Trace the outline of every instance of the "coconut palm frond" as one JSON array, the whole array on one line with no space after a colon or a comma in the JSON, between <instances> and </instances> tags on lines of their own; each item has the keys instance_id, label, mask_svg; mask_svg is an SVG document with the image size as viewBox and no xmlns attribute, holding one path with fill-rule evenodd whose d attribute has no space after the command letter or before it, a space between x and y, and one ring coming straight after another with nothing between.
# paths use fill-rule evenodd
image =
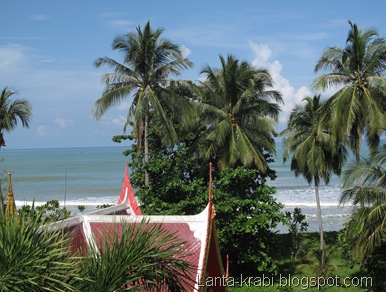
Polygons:
<instances>
[{"instance_id":1,"label":"coconut palm frond","mask_svg":"<svg viewBox=\"0 0 386 292\"><path fill-rule=\"evenodd\" d=\"M237 164L259 168L264 174L267 168L263 152L275 154L275 145L273 137L275 133L275 124L281 107L277 104L282 102L281 96L277 91L271 90L272 84L272 79L268 71L263 68L256 68L244 61L239 60L230 54L226 57L220 55L220 68L204 67L201 72L207 78L198 85L201 104L199 105L201 121L207 125L206 139L208 143L205 159L212 159L216 157L220 162L220 168ZM219 124L228 125L220 132Z\"/></svg>"},{"instance_id":2,"label":"coconut palm frond","mask_svg":"<svg viewBox=\"0 0 386 292\"><path fill-rule=\"evenodd\" d=\"M17 126L19 120L24 128L29 128L30 121L32 114L32 109L31 105L29 101L25 99L15 98L17 99L12 100L12 96L17 94L17 92L9 89L10 88L6 87L1 91L0 100L0 147L5 146L4 131L9 132L13 131Z\"/></svg>"}]
</instances>

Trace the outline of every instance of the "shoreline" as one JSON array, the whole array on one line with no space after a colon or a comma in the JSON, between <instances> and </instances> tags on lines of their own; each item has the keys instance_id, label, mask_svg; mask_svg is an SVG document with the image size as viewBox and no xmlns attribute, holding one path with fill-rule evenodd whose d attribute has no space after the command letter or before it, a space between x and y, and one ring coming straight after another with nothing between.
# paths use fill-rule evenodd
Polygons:
<instances>
[{"instance_id":1,"label":"shoreline","mask_svg":"<svg viewBox=\"0 0 386 292\"><path fill-rule=\"evenodd\" d=\"M118 196L113 197L106 197L100 198L101 200L96 201L98 198L88 198L94 202L85 201L84 199L72 200L64 205L62 201L59 200L60 208L64 207L71 212L71 217L82 215L87 215L87 214L97 210L97 206L107 204L117 204ZM326 207L322 208L323 229L327 232L334 231L338 231L344 228L344 223L349 219L351 212L341 212L342 208L337 206L330 207ZM319 232L319 227L316 215L316 207L310 206L297 206L302 209L302 214L306 216L306 222L309 224L307 232ZM274 230L281 234L288 232L288 227L281 224L272 230ZM17 209L25 205L32 205L32 202L28 201L16 201ZM296 206L291 205L289 206L285 206L282 210L283 213L287 211L292 212ZM47 202L35 202L35 206L40 206L45 204ZM80 212L77 206L83 206L85 207L84 211ZM352 208L344 208L347 211Z\"/></svg>"}]
</instances>

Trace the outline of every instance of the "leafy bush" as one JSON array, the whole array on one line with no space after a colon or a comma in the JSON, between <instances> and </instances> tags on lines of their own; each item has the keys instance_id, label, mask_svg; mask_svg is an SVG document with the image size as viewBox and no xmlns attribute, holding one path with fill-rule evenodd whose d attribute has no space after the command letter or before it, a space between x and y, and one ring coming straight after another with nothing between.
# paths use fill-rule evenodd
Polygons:
<instances>
[{"instance_id":1,"label":"leafy bush","mask_svg":"<svg viewBox=\"0 0 386 292\"><path fill-rule=\"evenodd\" d=\"M23 205L18 211L21 216L28 218L33 221L36 221L41 224L46 224L68 218L71 214L71 212L65 208L61 208L58 200L51 200L40 206L36 206L33 202L32 206L28 205Z\"/></svg>"},{"instance_id":2,"label":"leafy bush","mask_svg":"<svg viewBox=\"0 0 386 292\"><path fill-rule=\"evenodd\" d=\"M376 292L381 291L385 291L386 283L386 277L385 279L386 271L386 241L383 244L376 248L372 254L368 258L364 266L367 273L372 279L372 284L371 290Z\"/></svg>"},{"instance_id":3,"label":"leafy bush","mask_svg":"<svg viewBox=\"0 0 386 292\"><path fill-rule=\"evenodd\" d=\"M261 184L261 180L258 170L249 170L244 167L239 167L235 169L229 168L217 174L218 176L214 183L214 199L216 207L216 220L220 246L223 256L229 255L231 270L237 277L241 274L248 275L255 275L259 272L264 272L277 273L277 266L271 261L270 252L274 245L272 229L276 227L279 223L285 223L284 215L281 211L283 205L275 200L272 195L275 193L275 189L266 185Z\"/></svg>"},{"instance_id":4,"label":"leafy bush","mask_svg":"<svg viewBox=\"0 0 386 292\"><path fill-rule=\"evenodd\" d=\"M269 255L270 249L274 248L271 229L276 227L280 222L285 222L284 214L280 210L284 207L273 198L275 189L266 185L265 181L266 177L261 175L259 171L240 166L235 168L228 168L223 171L213 171L213 186L214 201L216 208L216 221L221 253L224 258L229 255L231 273L254 275L260 271L269 272L275 272L276 268ZM190 156L188 144L181 144L174 147L159 147L155 153L151 153L151 158L148 164L144 164L140 155L136 152L135 147L130 152L132 159L131 165L133 172L131 181L141 204L141 209L144 214L185 215L197 214L203 210L208 202L208 182L209 176L208 165L204 165L196 159ZM144 178L143 173L146 168L150 176L150 185L147 189L143 184ZM269 175L274 177L272 170Z\"/></svg>"},{"instance_id":5,"label":"leafy bush","mask_svg":"<svg viewBox=\"0 0 386 292\"><path fill-rule=\"evenodd\" d=\"M288 230L291 235L292 243L292 259L296 259L297 254L298 254L301 243L301 240L300 233L307 231L308 227L308 223L305 221L306 217L301 211L301 208L296 207L292 213L288 211L285 212L286 223L288 224Z\"/></svg>"}]
</instances>

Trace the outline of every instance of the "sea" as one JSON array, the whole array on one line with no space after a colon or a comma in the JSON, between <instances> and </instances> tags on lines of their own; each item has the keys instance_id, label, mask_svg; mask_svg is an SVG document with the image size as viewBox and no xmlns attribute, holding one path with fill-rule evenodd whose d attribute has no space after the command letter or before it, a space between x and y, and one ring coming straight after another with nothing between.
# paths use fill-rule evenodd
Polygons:
<instances>
[{"instance_id":1,"label":"sea","mask_svg":"<svg viewBox=\"0 0 386 292\"><path fill-rule=\"evenodd\" d=\"M14 194L18 208L26 204L42 205L50 200L58 200L61 207L65 207L71 211L71 215L80 215L79 205L85 206L83 213L94 211L98 205L117 203L122 185L127 158L122 152L129 147L120 146L104 147L40 149L0 149L0 155L1 187L4 195L7 191L7 172L11 173ZM277 178L267 183L276 188L275 198L285 206L283 210L292 212L295 207L300 207L309 225L308 231L318 231L318 227L316 215L316 205L314 189L303 177L295 177L290 168L290 162L283 163L283 144L277 141L275 162L270 164L271 168L277 171ZM341 191L341 183L339 177L333 176L329 184L320 186L320 194L324 231L337 231L342 229L352 210L352 206L339 206L338 202ZM283 233L287 231L287 227L279 226L276 231Z\"/></svg>"}]
</instances>

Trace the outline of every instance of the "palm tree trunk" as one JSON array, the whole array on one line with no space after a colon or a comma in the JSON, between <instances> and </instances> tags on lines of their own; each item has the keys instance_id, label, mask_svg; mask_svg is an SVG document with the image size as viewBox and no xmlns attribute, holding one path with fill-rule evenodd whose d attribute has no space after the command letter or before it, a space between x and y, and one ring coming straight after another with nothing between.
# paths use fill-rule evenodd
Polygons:
<instances>
[{"instance_id":1,"label":"palm tree trunk","mask_svg":"<svg viewBox=\"0 0 386 292\"><path fill-rule=\"evenodd\" d=\"M354 140L353 150L355 157L356 168L357 170L360 166L360 155L361 139L361 135L360 135L356 132L355 132L351 135L353 135L353 142ZM364 201L361 197L360 202L360 208L362 208L363 209L365 205L364 206ZM362 183L359 179L358 184L361 185L362 185ZM359 126L355 123L353 127L357 127Z\"/></svg>"},{"instance_id":2,"label":"palm tree trunk","mask_svg":"<svg viewBox=\"0 0 386 292\"><path fill-rule=\"evenodd\" d=\"M147 114L145 118L144 133L144 161L146 165L149 161L149 148L148 139L148 135L149 119ZM149 187L149 174L147 170L145 170L145 187Z\"/></svg>"},{"instance_id":3,"label":"palm tree trunk","mask_svg":"<svg viewBox=\"0 0 386 292\"><path fill-rule=\"evenodd\" d=\"M356 164L356 168L357 170L360 166L360 154L359 149L357 149L355 154ZM365 206L363 198L361 198L360 203L360 207L362 210ZM359 185L363 185L362 184L361 178L358 182Z\"/></svg>"},{"instance_id":4,"label":"palm tree trunk","mask_svg":"<svg viewBox=\"0 0 386 292\"><path fill-rule=\"evenodd\" d=\"M319 192L319 176L315 174L314 178L314 182L315 182L314 186L316 199L317 211L317 217L319 225L320 240L320 244L319 248L321 259L321 271L325 270L324 269L325 263L325 246L324 235L322 218L320 201Z\"/></svg>"}]
</instances>

